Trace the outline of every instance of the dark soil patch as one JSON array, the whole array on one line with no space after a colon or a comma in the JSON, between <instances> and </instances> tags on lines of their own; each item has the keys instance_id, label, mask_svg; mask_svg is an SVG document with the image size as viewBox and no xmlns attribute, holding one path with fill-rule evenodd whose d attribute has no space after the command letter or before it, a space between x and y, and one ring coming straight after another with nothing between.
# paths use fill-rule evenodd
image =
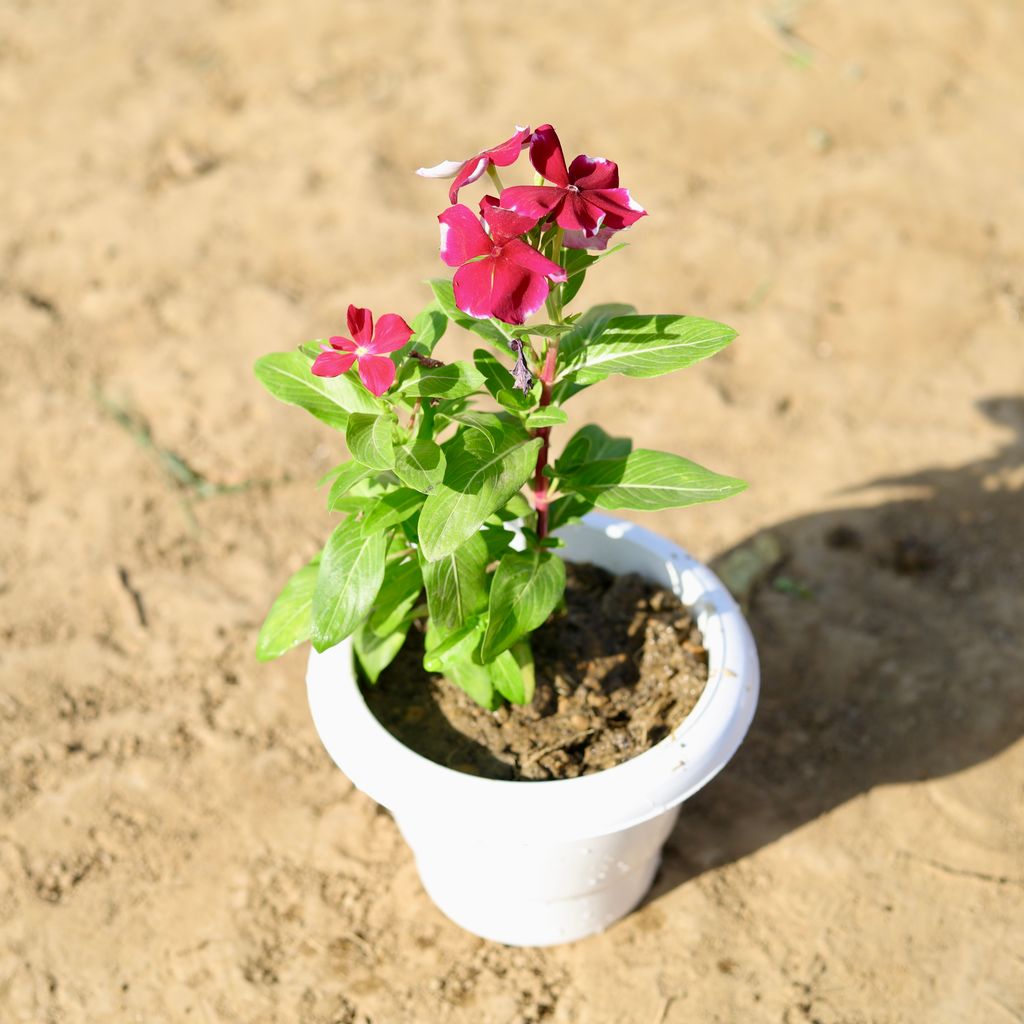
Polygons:
<instances>
[{"instance_id":1,"label":"dark soil patch","mask_svg":"<svg viewBox=\"0 0 1024 1024\"><path fill-rule=\"evenodd\" d=\"M590 564L567 565L566 611L532 634L537 680L535 698L527 707L506 706L493 713L483 709L451 682L422 668L423 638L419 629L412 629L406 646L375 686L363 686L372 713L400 740L423 756L454 769L491 778L537 780L575 777L612 767L651 748L673 730L694 707L707 681L707 656L694 619L673 593L634 574L615 576Z\"/></svg>"}]
</instances>

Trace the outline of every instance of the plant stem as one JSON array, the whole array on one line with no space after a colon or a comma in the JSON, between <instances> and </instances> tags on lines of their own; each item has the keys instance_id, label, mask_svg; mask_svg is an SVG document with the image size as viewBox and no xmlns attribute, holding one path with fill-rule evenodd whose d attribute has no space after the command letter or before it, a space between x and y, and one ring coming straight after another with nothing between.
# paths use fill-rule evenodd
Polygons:
<instances>
[{"instance_id":1,"label":"plant stem","mask_svg":"<svg viewBox=\"0 0 1024 1024\"><path fill-rule=\"evenodd\" d=\"M499 197L500 199L500 194L503 190L503 185L496 168L489 161L487 168L487 172L498 192Z\"/></svg>"},{"instance_id":2,"label":"plant stem","mask_svg":"<svg viewBox=\"0 0 1024 1024\"><path fill-rule=\"evenodd\" d=\"M539 540L548 535L549 482L544 472L548 464L549 450L550 427L540 427L534 430L534 436L539 437L542 443L538 453L533 486L533 502L537 517L536 530ZM539 377L542 387L539 403L539 409L550 405L557 358L558 340L553 338L547 346L543 368Z\"/></svg>"},{"instance_id":3,"label":"plant stem","mask_svg":"<svg viewBox=\"0 0 1024 1024\"><path fill-rule=\"evenodd\" d=\"M545 472L548 463L550 448L550 427L535 428L534 435L542 440L538 454L533 486L534 506L537 518L536 531L539 540L543 540L548 534L549 482ZM538 408L550 406L556 370L559 340L557 336L546 342L543 359L543 366L539 377L542 387ZM547 310L554 324L559 325L563 323L563 315L560 286L553 286L550 291L547 302ZM563 230L556 227L551 243L550 258L555 262L561 264Z\"/></svg>"}]
</instances>

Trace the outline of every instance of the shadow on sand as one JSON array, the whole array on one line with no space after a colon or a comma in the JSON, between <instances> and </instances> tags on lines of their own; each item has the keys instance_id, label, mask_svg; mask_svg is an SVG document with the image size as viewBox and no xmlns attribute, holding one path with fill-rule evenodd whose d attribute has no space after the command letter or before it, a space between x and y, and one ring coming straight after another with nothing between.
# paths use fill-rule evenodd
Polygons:
<instances>
[{"instance_id":1,"label":"shadow on sand","mask_svg":"<svg viewBox=\"0 0 1024 1024\"><path fill-rule=\"evenodd\" d=\"M979 406L991 420L1014 431L1014 437L990 458L959 467L926 469L905 478L871 481L862 488L905 486L911 490L900 500L798 518L770 527L787 554L778 574L754 593L748 617L759 647L763 677L761 703L746 742L722 775L686 804L649 901L709 869L739 859L874 786L941 777L992 758L1024 733L1024 398L988 399Z\"/></svg>"}]
</instances>

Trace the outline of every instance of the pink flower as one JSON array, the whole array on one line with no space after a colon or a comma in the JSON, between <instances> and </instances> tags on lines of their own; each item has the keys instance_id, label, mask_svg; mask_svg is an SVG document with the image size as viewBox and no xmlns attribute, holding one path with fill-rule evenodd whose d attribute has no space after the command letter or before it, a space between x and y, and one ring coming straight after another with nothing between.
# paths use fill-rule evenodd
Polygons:
<instances>
[{"instance_id":1,"label":"pink flower","mask_svg":"<svg viewBox=\"0 0 1024 1024\"><path fill-rule=\"evenodd\" d=\"M377 321L376 328L370 310L349 305L346 323L353 338L330 337L330 348L325 346L312 365L311 372L320 377L336 377L348 371L356 362L360 379L370 392L379 397L389 389L396 376L395 364L385 353L396 351L408 342L413 332L403 318L392 313L382 315Z\"/></svg>"},{"instance_id":2,"label":"pink flower","mask_svg":"<svg viewBox=\"0 0 1024 1024\"><path fill-rule=\"evenodd\" d=\"M563 283L568 279L564 269L524 242L519 236L535 227L536 219L501 208L494 197L486 196L481 203L482 223L469 208L461 204L452 206L438 217L441 227L441 258L449 266L458 268L453 280L455 301L459 308L475 318L495 317L510 324L521 324L545 302L549 292L548 281Z\"/></svg>"},{"instance_id":3,"label":"pink flower","mask_svg":"<svg viewBox=\"0 0 1024 1024\"><path fill-rule=\"evenodd\" d=\"M536 170L553 185L541 186L513 186L502 191L501 202L504 207L538 219L551 215L558 225L571 232L582 232L586 238L593 238L603 227L615 232L629 226L647 213L630 196L628 190L619 187L618 168L613 161L579 154L568 168L558 137L551 125L543 125L533 133L530 143L530 158Z\"/></svg>"},{"instance_id":4,"label":"pink flower","mask_svg":"<svg viewBox=\"0 0 1024 1024\"><path fill-rule=\"evenodd\" d=\"M517 126L516 133L506 141L466 160L458 161L445 161L431 168L421 168L416 171L418 175L431 178L445 178L454 177L449 193L450 202L455 205L460 188L477 180L483 175L489 165L504 167L513 164L519 156L521 149L527 145L530 137L530 129Z\"/></svg>"}]
</instances>

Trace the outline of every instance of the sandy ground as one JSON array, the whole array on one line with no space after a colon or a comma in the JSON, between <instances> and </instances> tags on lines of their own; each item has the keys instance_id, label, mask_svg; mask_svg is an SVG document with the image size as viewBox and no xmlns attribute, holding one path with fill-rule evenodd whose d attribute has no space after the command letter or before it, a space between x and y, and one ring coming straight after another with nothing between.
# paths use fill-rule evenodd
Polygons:
<instances>
[{"instance_id":1,"label":"sandy ground","mask_svg":"<svg viewBox=\"0 0 1024 1024\"><path fill-rule=\"evenodd\" d=\"M1024 592L1024 243L1024 9L1013 0L867 0L861 3L354 3L181 0L173 5L12 0L0 6L0 843L0 1021L7 1022L445 1022L1010 1024L1024 1020ZM340 457L335 435L263 393L250 373L255 356L336 330L349 301L413 315L428 297L419 280L438 273L435 221L443 191L409 170L503 139L514 123L554 121L569 149L611 155L652 216L632 231L631 248L593 273L588 297L718 317L739 327L742 339L726 354L679 377L607 385L577 399L571 414L750 479L750 492L721 506L639 517L709 559L768 531L785 547L787 563L755 593L750 613L766 669L762 710L731 767L686 808L650 899L606 934L562 949L514 951L466 936L432 908L391 820L346 783L318 746L304 701L302 652L264 667L252 659L255 634L272 594L329 532L315 477Z\"/></svg>"}]
</instances>

